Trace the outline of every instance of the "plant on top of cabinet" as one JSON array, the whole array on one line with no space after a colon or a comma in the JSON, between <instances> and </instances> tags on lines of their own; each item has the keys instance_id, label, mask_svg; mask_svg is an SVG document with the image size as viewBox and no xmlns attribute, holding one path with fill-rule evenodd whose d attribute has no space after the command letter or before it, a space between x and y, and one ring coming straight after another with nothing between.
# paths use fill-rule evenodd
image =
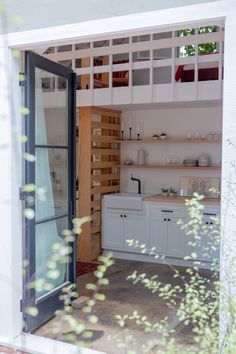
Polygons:
<instances>
[{"instance_id":1,"label":"plant on top of cabinet","mask_svg":"<svg viewBox=\"0 0 236 354\"><path fill-rule=\"evenodd\" d=\"M177 190L173 189L175 188L170 187L169 193L170 194L168 195L172 197L177 195Z\"/></svg>"},{"instance_id":2,"label":"plant on top of cabinet","mask_svg":"<svg viewBox=\"0 0 236 354\"><path fill-rule=\"evenodd\" d=\"M162 195L164 196L168 196L169 190L168 188L161 188Z\"/></svg>"}]
</instances>

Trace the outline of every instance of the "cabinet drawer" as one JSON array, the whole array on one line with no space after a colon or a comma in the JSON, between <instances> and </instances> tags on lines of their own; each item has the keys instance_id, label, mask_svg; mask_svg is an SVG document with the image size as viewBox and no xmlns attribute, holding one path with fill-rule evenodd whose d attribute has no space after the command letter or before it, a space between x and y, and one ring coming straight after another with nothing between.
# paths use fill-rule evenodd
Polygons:
<instances>
[{"instance_id":1,"label":"cabinet drawer","mask_svg":"<svg viewBox=\"0 0 236 354\"><path fill-rule=\"evenodd\" d=\"M108 209L104 209L104 213L113 214L111 213L116 214L134 215L144 215L145 213L145 209L139 210L122 209L118 209L106 208Z\"/></svg>"},{"instance_id":2,"label":"cabinet drawer","mask_svg":"<svg viewBox=\"0 0 236 354\"><path fill-rule=\"evenodd\" d=\"M220 217L220 208L216 207L215 208L213 207L205 207L202 213L204 218Z\"/></svg>"},{"instance_id":3,"label":"cabinet drawer","mask_svg":"<svg viewBox=\"0 0 236 354\"><path fill-rule=\"evenodd\" d=\"M163 206L152 204L150 207L151 214L152 216L165 217L177 217L175 218L181 217L185 217L186 213L186 208L181 206L165 205L161 205Z\"/></svg>"}]
</instances>

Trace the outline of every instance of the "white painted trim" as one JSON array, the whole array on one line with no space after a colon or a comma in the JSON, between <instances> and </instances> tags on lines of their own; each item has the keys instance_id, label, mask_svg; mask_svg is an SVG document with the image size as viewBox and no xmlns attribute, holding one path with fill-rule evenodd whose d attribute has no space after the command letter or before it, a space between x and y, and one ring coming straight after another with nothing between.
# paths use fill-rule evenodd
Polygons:
<instances>
[{"instance_id":1,"label":"white painted trim","mask_svg":"<svg viewBox=\"0 0 236 354\"><path fill-rule=\"evenodd\" d=\"M59 341L43 337L36 336L31 334L23 334L11 340L4 338L0 337L0 345L4 345L17 350L24 350L30 353L35 354L106 354L103 352L97 351L85 348L79 348L74 345Z\"/></svg>"},{"instance_id":2,"label":"white painted trim","mask_svg":"<svg viewBox=\"0 0 236 354\"><path fill-rule=\"evenodd\" d=\"M8 34L9 47L17 47L23 50L32 49L41 45L43 49L47 45L55 45L59 42L61 44L79 41L85 41L91 39L98 39L108 35L112 38L117 37L117 34L124 36L128 33L133 32L139 35L146 31L158 26L164 30L166 26L172 26L173 30L181 25L185 23L192 23L196 26L204 21L204 25L208 25L209 19L212 23L212 19L222 21L230 9L229 4L227 0L223 0L213 2L182 7L173 8L162 10L141 13L102 19L74 24L42 28L29 31L17 32Z\"/></svg>"}]
</instances>

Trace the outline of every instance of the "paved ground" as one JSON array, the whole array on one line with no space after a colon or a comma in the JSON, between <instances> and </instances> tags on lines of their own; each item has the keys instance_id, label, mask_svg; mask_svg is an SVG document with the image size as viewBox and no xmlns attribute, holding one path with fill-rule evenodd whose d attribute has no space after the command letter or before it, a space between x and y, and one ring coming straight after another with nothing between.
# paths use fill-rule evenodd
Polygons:
<instances>
[{"instance_id":1,"label":"paved ground","mask_svg":"<svg viewBox=\"0 0 236 354\"><path fill-rule=\"evenodd\" d=\"M143 353L140 346L153 338L157 339L159 335L149 334L144 332L134 323L130 323L125 329L121 329L116 325L115 315L121 314L132 314L136 309L143 315L147 316L150 322L154 323L162 319L163 317L168 316L170 325L176 329L176 337L180 347L180 353L184 353L184 346L189 348L194 345L194 341L190 331L179 324L174 311L167 308L165 301L158 298L156 294L152 294L149 290L145 289L141 284L134 285L125 278L135 270L151 275L158 274L159 280L169 284L178 281L173 279L173 273L169 267L155 264L130 261L118 261L108 270L107 275L111 283L103 289L106 296L106 302L99 302L95 307L94 312L98 317L100 321L96 324L90 324L87 319L85 314L79 309L74 310L73 316L88 329L92 330L92 338L86 340L90 348L102 351L111 354L122 354L128 353L125 349L119 348L118 343L125 340L127 334L132 334L136 339L135 345L129 345L130 349L135 349L135 354ZM78 277L78 284L80 291L80 295L90 295L89 291L85 289L85 284L89 282L94 282L95 278L92 273ZM36 334L52 338L55 338L52 329L57 319L55 318L47 323L36 331ZM69 328L63 324L60 332L64 334L69 332ZM155 352L154 348L150 353Z\"/></svg>"}]
</instances>

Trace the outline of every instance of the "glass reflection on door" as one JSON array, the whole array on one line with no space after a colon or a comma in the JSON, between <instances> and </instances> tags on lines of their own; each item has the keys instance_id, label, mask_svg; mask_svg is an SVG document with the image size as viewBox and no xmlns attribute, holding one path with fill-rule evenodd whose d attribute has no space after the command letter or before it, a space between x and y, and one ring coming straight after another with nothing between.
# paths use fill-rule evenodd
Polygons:
<instances>
[{"instance_id":1,"label":"glass reflection on door","mask_svg":"<svg viewBox=\"0 0 236 354\"><path fill-rule=\"evenodd\" d=\"M37 190L42 192L36 194L35 213L36 232L35 239L35 247L36 251L35 260L35 281L42 279L47 280L49 277L49 271L48 264L52 257L55 245L67 246L63 234L63 230L68 229L69 206L68 193L68 90L68 80L35 67L35 154L36 158L35 169L35 175ZM40 297L64 284L68 282L68 273L69 257L61 263L60 259L53 270L53 277L50 277L48 290L36 289L36 298ZM54 91L54 97L52 102L48 102L48 95L44 94L52 88L55 89L54 83L62 79L64 80L63 90Z\"/></svg>"}]
</instances>

